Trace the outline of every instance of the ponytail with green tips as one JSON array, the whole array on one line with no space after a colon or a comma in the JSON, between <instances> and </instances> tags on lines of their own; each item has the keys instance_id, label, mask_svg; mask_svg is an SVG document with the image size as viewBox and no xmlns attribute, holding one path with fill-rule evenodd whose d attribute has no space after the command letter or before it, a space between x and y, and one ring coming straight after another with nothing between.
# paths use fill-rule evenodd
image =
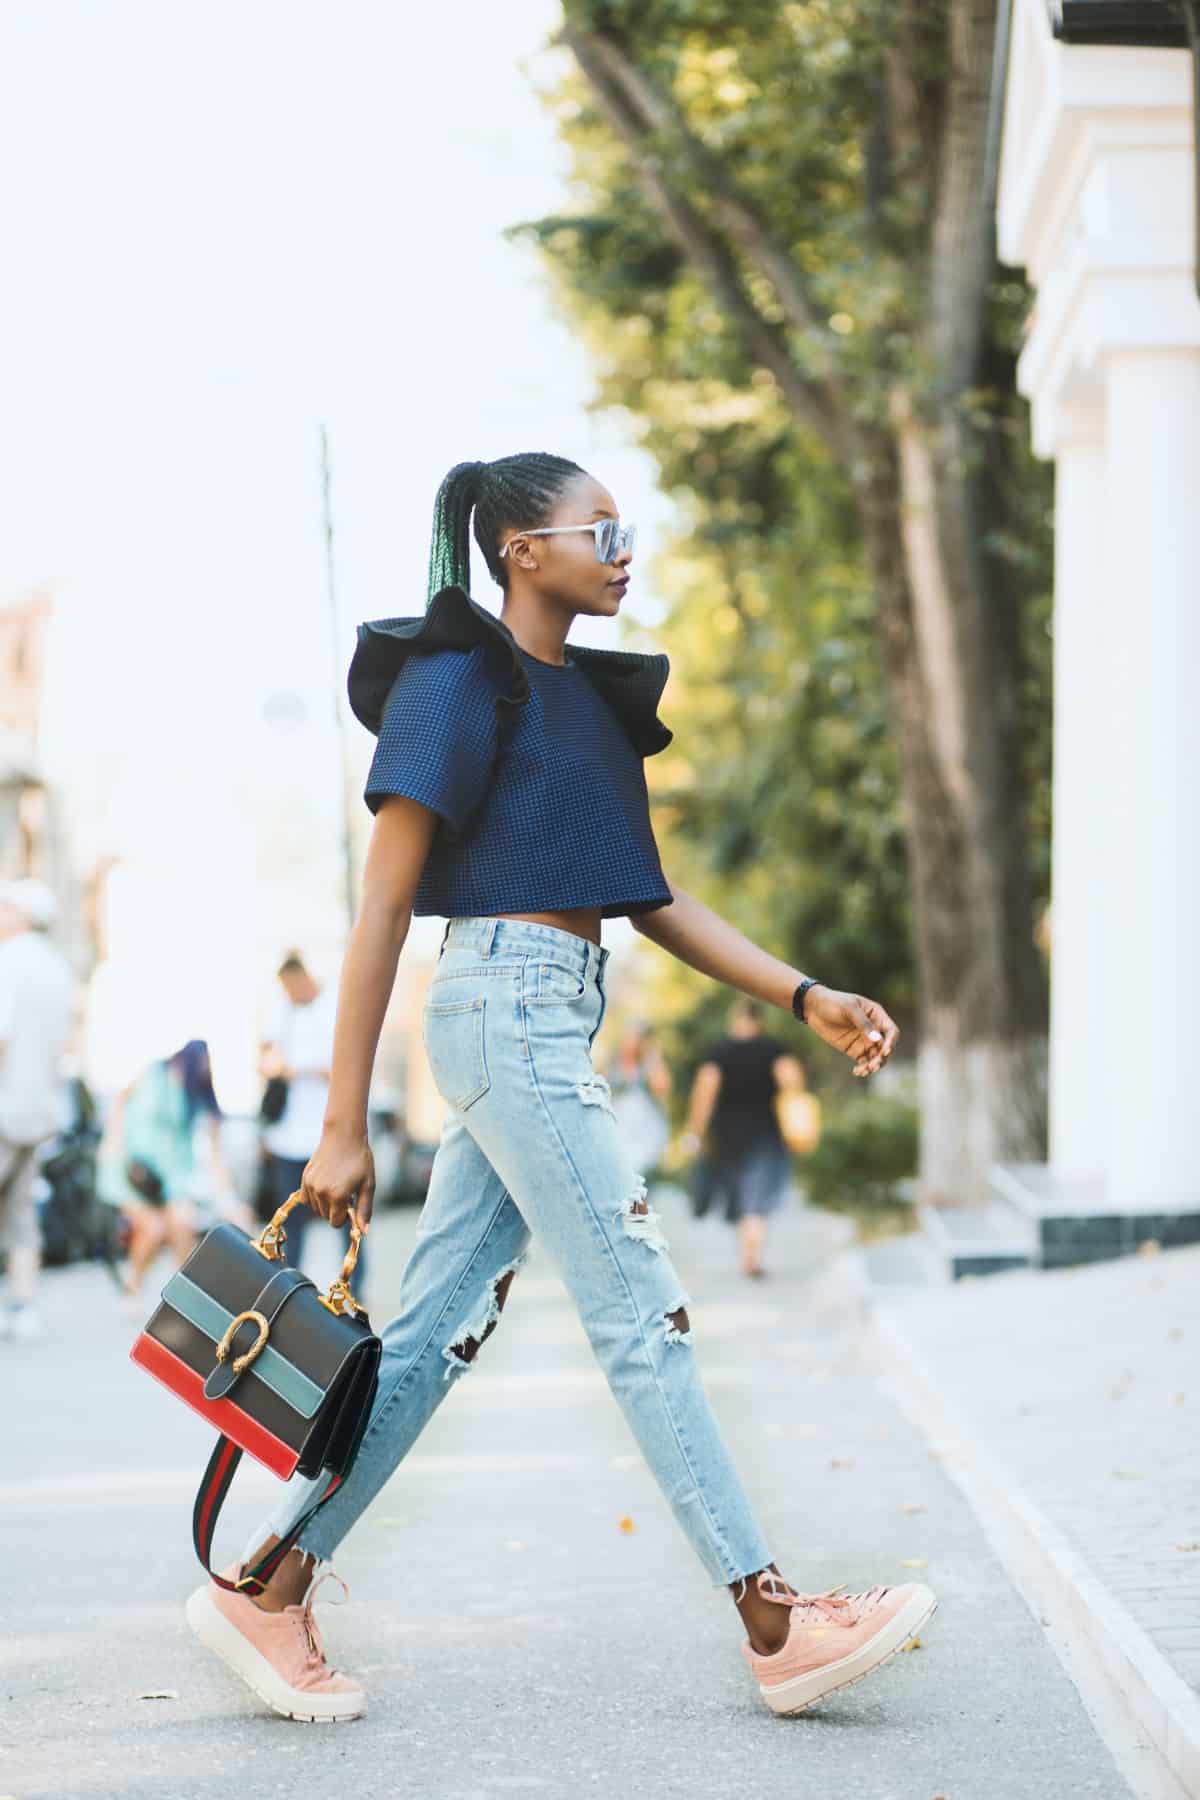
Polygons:
<instances>
[{"instance_id":1,"label":"ponytail with green tips","mask_svg":"<svg viewBox=\"0 0 1200 1800\"><path fill-rule=\"evenodd\" d=\"M501 531L531 529L545 524L569 482L586 473L575 462L547 453L522 453L489 462L463 462L450 469L436 495L428 574L427 608L437 593L452 585L470 593L470 523L473 510L475 536L492 577L502 589L507 587L507 566L499 554Z\"/></svg>"}]
</instances>

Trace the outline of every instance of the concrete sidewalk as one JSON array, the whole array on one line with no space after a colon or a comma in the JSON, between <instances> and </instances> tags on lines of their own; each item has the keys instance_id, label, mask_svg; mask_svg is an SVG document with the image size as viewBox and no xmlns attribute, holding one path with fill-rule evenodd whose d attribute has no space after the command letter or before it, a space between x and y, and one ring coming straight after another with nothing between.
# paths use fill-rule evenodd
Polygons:
<instances>
[{"instance_id":1,"label":"concrete sidewalk","mask_svg":"<svg viewBox=\"0 0 1200 1800\"><path fill-rule=\"evenodd\" d=\"M181 1602L198 1578L189 1540L190 1497L212 1441L209 1430L126 1360L135 1330L100 1271L71 1269L47 1280L48 1336L39 1347L0 1346L0 1400L6 1425L0 1492L5 1560L0 1641L0 1795L23 1800L192 1800L351 1792L360 1800L506 1800L514 1793L719 1800L828 1793L896 1800L1126 1800L1131 1791L956 1485L880 1386L866 1355L867 1303L834 1223L795 1212L773 1236L770 1280L752 1285L732 1274L732 1234L715 1220L697 1228L668 1196L663 1211L691 1311L705 1381L784 1571L809 1589L928 1579L942 1604L920 1647L797 1721L775 1720L761 1704L740 1656L740 1627L727 1595L710 1587L634 1448L555 1274L538 1251L516 1284L501 1327L337 1557L353 1599L344 1611L319 1608L333 1657L368 1683L371 1713L333 1732L275 1720L198 1647L182 1623ZM373 1231L375 1310L382 1321L415 1221L392 1213ZM278 1485L253 1467L238 1482L220 1533L225 1550L238 1548Z\"/></svg>"},{"instance_id":2,"label":"concrete sidewalk","mask_svg":"<svg viewBox=\"0 0 1200 1800\"><path fill-rule=\"evenodd\" d=\"M1122 1734L1150 1793L1155 1762L1162 1761L1184 1794L1200 1795L1200 1256L1200 1249L1184 1249L1051 1273L1004 1275L877 1299L878 1342L884 1378L970 1499L1026 1598L1042 1619L1103 1725Z\"/></svg>"}]
</instances>

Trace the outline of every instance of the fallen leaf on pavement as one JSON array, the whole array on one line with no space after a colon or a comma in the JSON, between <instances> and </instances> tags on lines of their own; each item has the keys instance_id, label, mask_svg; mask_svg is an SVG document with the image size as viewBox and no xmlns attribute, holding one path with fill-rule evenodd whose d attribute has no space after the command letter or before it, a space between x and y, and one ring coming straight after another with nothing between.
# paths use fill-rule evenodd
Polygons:
<instances>
[{"instance_id":1,"label":"fallen leaf on pavement","mask_svg":"<svg viewBox=\"0 0 1200 1800\"><path fill-rule=\"evenodd\" d=\"M916 1636L909 1640L902 1648L903 1652L906 1653L920 1649L922 1645L920 1637Z\"/></svg>"},{"instance_id":2,"label":"fallen leaf on pavement","mask_svg":"<svg viewBox=\"0 0 1200 1800\"><path fill-rule=\"evenodd\" d=\"M908 1558L906 1559L901 1559L901 1566L917 1569L928 1567L927 1559L921 1558Z\"/></svg>"},{"instance_id":3,"label":"fallen leaf on pavement","mask_svg":"<svg viewBox=\"0 0 1200 1800\"><path fill-rule=\"evenodd\" d=\"M927 1510L926 1506L921 1503L909 1502L902 1505L901 1510L906 1514L911 1515L923 1513Z\"/></svg>"},{"instance_id":4,"label":"fallen leaf on pavement","mask_svg":"<svg viewBox=\"0 0 1200 1800\"><path fill-rule=\"evenodd\" d=\"M1185 1553L1191 1553L1200 1552L1200 1541L1195 1542L1186 1542L1178 1543L1175 1547L1177 1551Z\"/></svg>"},{"instance_id":5,"label":"fallen leaf on pavement","mask_svg":"<svg viewBox=\"0 0 1200 1800\"><path fill-rule=\"evenodd\" d=\"M632 1534L635 1529L633 1518L627 1515L620 1518L618 1529L624 1534Z\"/></svg>"},{"instance_id":6,"label":"fallen leaf on pavement","mask_svg":"<svg viewBox=\"0 0 1200 1800\"><path fill-rule=\"evenodd\" d=\"M139 1693L136 1698L146 1700L179 1700L179 1694L177 1690L159 1689L161 1690L146 1690Z\"/></svg>"}]
</instances>

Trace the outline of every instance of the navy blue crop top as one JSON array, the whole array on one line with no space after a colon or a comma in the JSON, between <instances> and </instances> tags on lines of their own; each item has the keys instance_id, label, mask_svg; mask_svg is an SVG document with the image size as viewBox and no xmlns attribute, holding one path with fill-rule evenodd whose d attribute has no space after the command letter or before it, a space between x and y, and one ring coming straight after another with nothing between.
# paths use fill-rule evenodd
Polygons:
<instances>
[{"instance_id":1,"label":"navy blue crop top","mask_svg":"<svg viewBox=\"0 0 1200 1800\"><path fill-rule=\"evenodd\" d=\"M378 621L361 627L348 687L355 714L379 737L363 796L373 813L390 794L405 794L437 812L438 823L414 898L414 914L446 916L598 908L603 918L646 912L671 903L651 825L643 760L673 739L655 711L670 667L666 657L565 646L566 666L544 663L521 648L505 625L455 587L437 594L423 618Z\"/></svg>"}]
</instances>

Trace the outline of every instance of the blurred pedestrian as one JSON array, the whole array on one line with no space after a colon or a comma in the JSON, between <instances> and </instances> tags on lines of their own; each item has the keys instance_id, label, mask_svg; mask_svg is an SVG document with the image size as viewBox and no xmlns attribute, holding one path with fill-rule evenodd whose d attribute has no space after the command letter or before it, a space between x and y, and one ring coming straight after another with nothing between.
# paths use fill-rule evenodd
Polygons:
<instances>
[{"instance_id":1,"label":"blurred pedestrian","mask_svg":"<svg viewBox=\"0 0 1200 1800\"><path fill-rule=\"evenodd\" d=\"M763 1006L751 997L739 997L728 1013L728 1033L707 1050L693 1082L682 1146L686 1152L701 1153L693 1171L692 1196L696 1216L703 1216L712 1206L722 1206L725 1219L736 1224L742 1272L750 1278L761 1278L768 1217L778 1211L792 1185L792 1164L776 1115L776 1097L782 1089L805 1086L804 1068L783 1042L762 1030Z\"/></svg>"},{"instance_id":2,"label":"blurred pedestrian","mask_svg":"<svg viewBox=\"0 0 1200 1800\"><path fill-rule=\"evenodd\" d=\"M634 1168L644 1177L656 1168L669 1140L670 1130L665 1108L673 1084L670 1070L658 1047L652 1025L644 1019L631 1020L622 1034L606 1072L612 1096L613 1109Z\"/></svg>"},{"instance_id":3,"label":"blurred pedestrian","mask_svg":"<svg viewBox=\"0 0 1200 1800\"><path fill-rule=\"evenodd\" d=\"M268 1118L261 1132L267 1162L267 1188L274 1211L302 1186L304 1170L322 1136L328 1099L336 1013L336 990L317 982L298 951L291 950L276 971L281 993L259 1048L259 1073L268 1083L266 1099ZM286 1222L285 1259L291 1266L302 1267L308 1228L314 1216L309 1207L297 1207ZM350 1283L351 1293L361 1300L367 1272L367 1254L363 1243ZM349 1241L349 1223L341 1229L347 1248Z\"/></svg>"},{"instance_id":4,"label":"blurred pedestrian","mask_svg":"<svg viewBox=\"0 0 1200 1800\"><path fill-rule=\"evenodd\" d=\"M200 1123L208 1135L206 1162L225 1191L233 1188L220 1140L222 1116L213 1085L207 1041L193 1038L168 1057L156 1058L114 1098L99 1151L100 1197L119 1208L129 1221L130 1235L125 1290L131 1300L139 1295L148 1269L163 1246L168 1247L179 1265L194 1249L198 1233L196 1193L200 1172L196 1138Z\"/></svg>"},{"instance_id":5,"label":"blurred pedestrian","mask_svg":"<svg viewBox=\"0 0 1200 1800\"><path fill-rule=\"evenodd\" d=\"M63 1108L60 1067L74 1021L77 982L68 961L46 936L59 911L51 888L30 878L0 883L0 1249L5 1253L7 1293L0 1301L0 1336L24 1341L38 1336L41 1328L36 1305L40 1257L40 1229L34 1197L37 1147L59 1130Z\"/></svg>"}]
</instances>

